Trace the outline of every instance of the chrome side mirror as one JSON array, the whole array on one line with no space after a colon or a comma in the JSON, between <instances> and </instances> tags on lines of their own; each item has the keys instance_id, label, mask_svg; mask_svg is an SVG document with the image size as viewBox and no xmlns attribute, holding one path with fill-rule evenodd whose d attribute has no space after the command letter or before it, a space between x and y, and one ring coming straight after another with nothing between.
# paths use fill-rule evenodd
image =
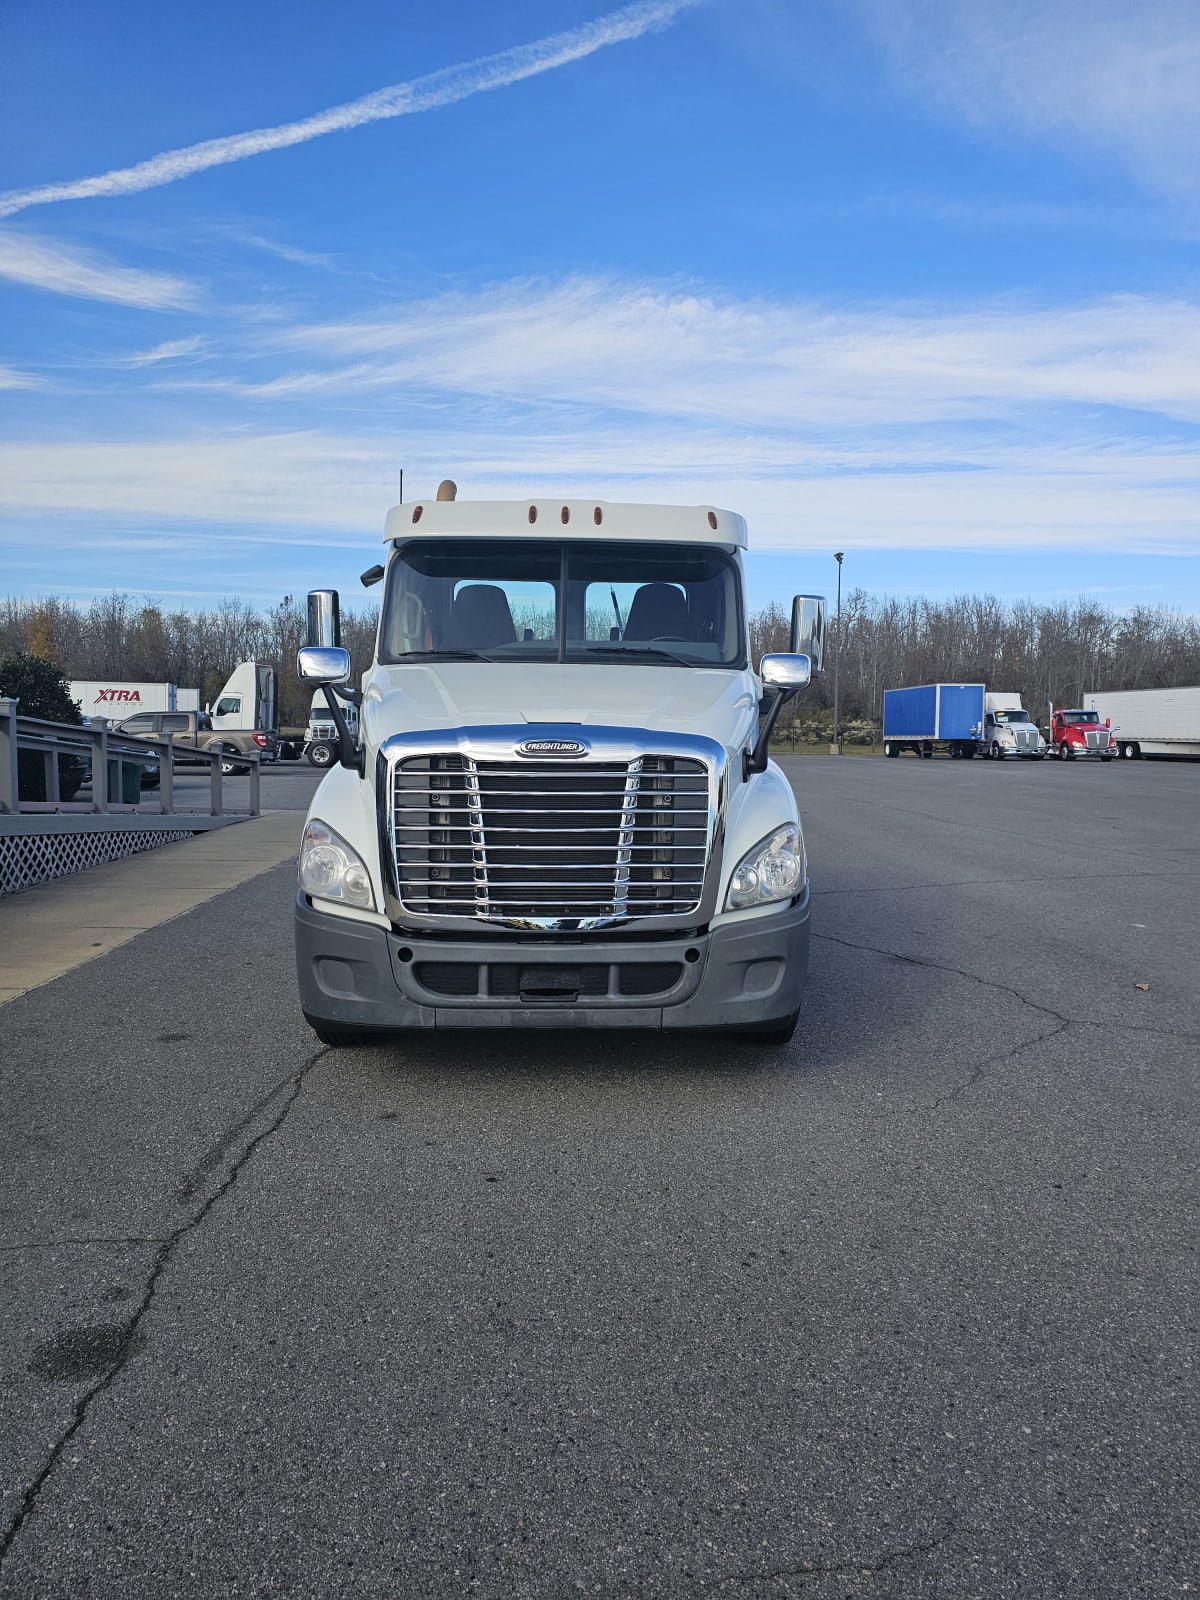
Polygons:
<instances>
[{"instance_id":1,"label":"chrome side mirror","mask_svg":"<svg viewBox=\"0 0 1200 1600\"><path fill-rule=\"evenodd\" d=\"M299 681L320 685L342 684L349 680L351 672L351 659L349 651L340 647L315 645L302 647L296 654L296 674Z\"/></svg>"},{"instance_id":2,"label":"chrome side mirror","mask_svg":"<svg viewBox=\"0 0 1200 1600\"><path fill-rule=\"evenodd\" d=\"M792 604L791 635L790 646L792 653L806 655L810 658L812 676L819 675L823 669L825 637L825 616L826 602L823 596L801 595L794 597Z\"/></svg>"},{"instance_id":3,"label":"chrome side mirror","mask_svg":"<svg viewBox=\"0 0 1200 1600\"><path fill-rule=\"evenodd\" d=\"M779 653L763 655L760 665L760 673L764 686L789 691L797 690L808 685L812 677L812 663L809 656L803 653L786 654Z\"/></svg>"}]
</instances>

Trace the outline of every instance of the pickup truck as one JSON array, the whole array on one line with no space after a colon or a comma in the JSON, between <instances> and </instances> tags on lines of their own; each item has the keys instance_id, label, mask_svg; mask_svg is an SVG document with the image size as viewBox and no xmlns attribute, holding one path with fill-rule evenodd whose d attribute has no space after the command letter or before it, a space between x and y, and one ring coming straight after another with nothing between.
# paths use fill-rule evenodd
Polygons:
<instances>
[{"instance_id":1,"label":"pickup truck","mask_svg":"<svg viewBox=\"0 0 1200 1600\"><path fill-rule=\"evenodd\" d=\"M256 753L270 760L274 756L277 739L274 733L225 729L215 730L208 714L194 711L139 712L116 725L116 732L146 739L170 739L174 747L176 763L181 765L196 764L214 748L222 751L221 770L224 775L245 773L249 768L237 757Z\"/></svg>"}]
</instances>

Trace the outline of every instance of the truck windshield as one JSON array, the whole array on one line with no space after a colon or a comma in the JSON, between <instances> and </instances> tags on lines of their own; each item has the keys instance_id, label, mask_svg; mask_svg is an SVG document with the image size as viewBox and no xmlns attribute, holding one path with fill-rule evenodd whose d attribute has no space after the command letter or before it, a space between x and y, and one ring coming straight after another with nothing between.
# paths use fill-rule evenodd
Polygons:
<instances>
[{"instance_id":1,"label":"truck windshield","mask_svg":"<svg viewBox=\"0 0 1200 1600\"><path fill-rule=\"evenodd\" d=\"M1009 709L995 712L995 716L998 723L1011 724L1028 724L1030 720L1028 713L1022 709Z\"/></svg>"},{"instance_id":2,"label":"truck windshield","mask_svg":"<svg viewBox=\"0 0 1200 1600\"><path fill-rule=\"evenodd\" d=\"M399 547L389 567L380 638L380 661L391 663L436 659L505 662L546 662L745 667L746 655L738 568L728 553L706 546L605 541L531 540L444 537L409 540Z\"/></svg>"},{"instance_id":3,"label":"truck windshield","mask_svg":"<svg viewBox=\"0 0 1200 1600\"><path fill-rule=\"evenodd\" d=\"M1064 722L1071 725L1082 724L1095 724L1099 722L1099 714L1095 711L1072 711L1063 713Z\"/></svg>"}]
</instances>

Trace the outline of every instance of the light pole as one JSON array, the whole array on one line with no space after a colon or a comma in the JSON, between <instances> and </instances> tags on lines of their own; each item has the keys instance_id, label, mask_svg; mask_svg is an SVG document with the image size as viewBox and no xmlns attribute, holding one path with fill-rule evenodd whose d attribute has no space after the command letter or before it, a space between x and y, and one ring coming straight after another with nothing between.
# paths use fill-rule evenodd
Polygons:
<instances>
[{"instance_id":1,"label":"light pole","mask_svg":"<svg viewBox=\"0 0 1200 1600\"><path fill-rule=\"evenodd\" d=\"M841 588L843 552L836 552L834 558L838 566L834 667L834 687L833 736L830 748L830 753L841 755L841 746L839 712L839 689L841 638Z\"/></svg>"}]
</instances>

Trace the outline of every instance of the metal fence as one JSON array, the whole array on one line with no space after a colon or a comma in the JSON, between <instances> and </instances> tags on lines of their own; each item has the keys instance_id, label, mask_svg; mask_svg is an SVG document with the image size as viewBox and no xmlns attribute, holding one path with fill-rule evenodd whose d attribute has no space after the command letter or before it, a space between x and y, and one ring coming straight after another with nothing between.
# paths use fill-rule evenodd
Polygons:
<instances>
[{"instance_id":1,"label":"metal fence","mask_svg":"<svg viewBox=\"0 0 1200 1600\"><path fill-rule=\"evenodd\" d=\"M169 739L142 739L116 733L100 723L78 726L18 715L18 701L0 696L0 894L11 894L94 866L193 837L197 833L235 823L260 813L260 759L257 753L232 757L249 775L249 809L227 806L221 765L232 760L228 752L187 750L187 760L208 769L207 808L178 804L176 784L181 752ZM21 794L22 782L42 797Z\"/></svg>"},{"instance_id":2,"label":"metal fence","mask_svg":"<svg viewBox=\"0 0 1200 1600\"><path fill-rule=\"evenodd\" d=\"M118 734L101 724L76 726L18 715L18 700L0 697L0 813L120 814L196 817L196 810L176 806L174 778L180 750L170 739L144 739ZM230 759L227 751L188 749L187 761L209 768L209 808L206 814L215 817L238 814L224 805L222 764ZM43 775L43 799L21 799L18 755L27 752L40 758ZM236 764L249 770L249 816L260 814L260 755L237 753ZM84 772L76 790L88 788L86 800L63 799L64 762L81 763ZM143 802L142 787L146 783L158 785L152 799Z\"/></svg>"}]
</instances>

